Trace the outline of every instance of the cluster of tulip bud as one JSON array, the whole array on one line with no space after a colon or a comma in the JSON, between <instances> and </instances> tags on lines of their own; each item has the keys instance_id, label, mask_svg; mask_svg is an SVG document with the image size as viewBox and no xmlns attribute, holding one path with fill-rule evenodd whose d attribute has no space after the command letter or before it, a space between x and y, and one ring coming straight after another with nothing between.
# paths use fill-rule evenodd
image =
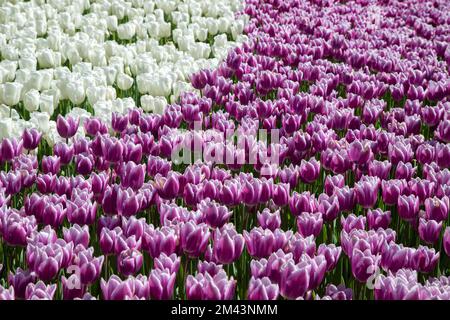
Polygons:
<instances>
[{"instance_id":1,"label":"cluster of tulip bud","mask_svg":"<svg viewBox=\"0 0 450 320\"><path fill-rule=\"evenodd\" d=\"M5 106L0 111L8 116L0 121L0 299L176 299L227 300L312 299L335 300L362 299L449 299L450 221L450 44L448 36L450 4L445 0L388 2L356 0L339 3L332 1L187 1L167 0L119 2L77 2L66 8L46 7L46 18L31 25L36 38L30 54L38 53L36 72L52 70L49 81L55 85L38 91L40 97L56 92L62 96L52 112L33 112L18 136L12 135L8 123L18 120L29 95L22 91L14 105L7 102L19 79L34 79L34 73L21 72L27 46L13 40L20 30L12 27L4 41L0 70L6 80L0 89ZM26 2L2 6L0 19L25 28L28 9L37 5ZM194 91L174 86L177 81L187 81ZM105 97L97 99L87 91L99 89ZM49 65L48 53L62 65ZM54 46L65 49L57 56Z\"/></svg>"}]
</instances>

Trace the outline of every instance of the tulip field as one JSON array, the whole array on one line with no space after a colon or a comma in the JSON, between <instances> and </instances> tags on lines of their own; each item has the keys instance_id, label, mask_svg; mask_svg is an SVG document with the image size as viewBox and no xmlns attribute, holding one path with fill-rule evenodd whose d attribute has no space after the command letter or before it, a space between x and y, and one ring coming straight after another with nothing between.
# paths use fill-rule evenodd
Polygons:
<instances>
[{"instance_id":1,"label":"tulip field","mask_svg":"<svg viewBox=\"0 0 450 320\"><path fill-rule=\"evenodd\" d=\"M0 300L450 300L450 1L444 0L63 0L0 1Z\"/></svg>"}]
</instances>

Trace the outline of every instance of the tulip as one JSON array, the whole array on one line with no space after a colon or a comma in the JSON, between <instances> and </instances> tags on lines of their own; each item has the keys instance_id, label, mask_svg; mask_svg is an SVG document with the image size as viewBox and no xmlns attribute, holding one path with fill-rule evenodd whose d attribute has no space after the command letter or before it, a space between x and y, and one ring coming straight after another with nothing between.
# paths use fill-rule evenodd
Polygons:
<instances>
[{"instance_id":1,"label":"tulip","mask_svg":"<svg viewBox=\"0 0 450 320\"><path fill-rule=\"evenodd\" d=\"M163 253L170 255L176 252L179 237L177 232L173 229L169 227L164 226L159 229L152 229L148 228L145 230L142 238L143 240L142 246L149 253L152 258L157 258Z\"/></svg>"},{"instance_id":2,"label":"tulip","mask_svg":"<svg viewBox=\"0 0 450 320\"><path fill-rule=\"evenodd\" d=\"M156 269L163 270L168 269L171 274L173 273L175 274L179 271L180 263L181 259L174 253L170 255L166 255L165 253L161 253L158 258L154 258L154 268Z\"/></svg>"},{"instance_id":3,"label":"tulip","mask_svg":"<svg viewBox=\"0 0 450 320\"><path fill-rule=\"evenodd\" d=\"M67 278L63 276L61 278L61 283L63 290L63 299L66 300L73 300L76 298L82 298L85 293L85 287L80 284L78 278L79 277L75 273L68 278Z\"/></svg>"},{"instance_id":4,"label":"tulip","mask_svg":"<svg viewBox=\"0 0 450 320\"><path fill-rule=\"evenodd\" d=\"M76 120L70 116L65 118L63 116L59 115L58 114L56 125L58 133L61 137L67 139L73 137L76 133L78 129L79 124L79 120Z\"/></svg>"},{"instance_id":5,"label":"tulip","mask_svg":"<svg viewBox=\"0 0 450 320\"><path fill-rule=\"evenodd\" d=\"M61 165L66 165L70 163L71 162L74 155L74 150L73 146L68 146L67 144L63 143L58 143L54 146L53 151L54 155L59 157Z\"/></svg>"},{"instance_id":6,"label":"tulip","mask_svg":"<svg viewBox=\"0 0 450 320\"><path fill-rule=\"evenodd\" d=\"M142 205L142 195L133 191L130 187L127 189L119 189L117 193L117 210L118 214L123 216L128 217L135 215L140 209Z\"/></svg>"},{"instance_id":7,"label":"tulip","mask_svg":"<svg viewBox=\"0 0 450 320\"><path fill-rule=\"evenodd\" d=\"M160 197L164 199L169 200L174 198L178 195L180 188L180 180L178 176L172 172L170 173L169 173L167 178L165 177L159 176L155 177L155 186L157 190Z\"/></svg>"},{"instance_id":8,"label":"tulip","mask_svg":"<svg viewBox=\"0 0 450 320\"><path fill-rule=\"evenodd\" d=\"M167 269L162 270L158 269L153 269L150 273L149 277L149 281L150 295L152 299L159 300L167 300L171 299L173 294L176 277L176 273L172 273Z\"/></svg>"},{"instance_id":9,"label":"tulip","mask_svg":"<svg viewBox=\"0 0 450 320\"><path fill-rule=\"evenodd\" d=\"M116 239L119 235L118 234L115 230L110 230L106 228L102 228L99 238L99 246L101 250L104 255L110 255L114 253L114 249L116 241Z\"/></svg>"},{"instance_id":10,"label":"tulip","mask_svg":"<svg viewBox=\"0 0 450 320\"><path fill-rule=\"evenodd\" d=\"M327 286L326 291L326 296L331 298L329 299L334 300L352 300L353 293L352 289L348 288L347 289L344 285L340 285L336 286L332 284L331 284Z\"/></svg>"},{"instance_id":11,"label":"tulip","mask_svg":"<svg viewBox=\"0 0 450 320\"><path fill-rule=\"evenodd\" d=\"M446 227L443 237L443 246L444 250L448 257L449 255L450 257L450 227Z\"/></svg>"},{"instance_id":12,"label":"tulip","mask_svg":"<svg viewBox=\"0 0 450 320\"><path fill-rule=\"evenodd\" d=\"M316 251L316 247L315 240L313 236L310 236L305 238L299 234L297 233L290 239L289 246L290 252L292 252L295 261L299 261L302 255L305 254L312 256L314 255Z\"/></svg>"},{"instance_id":13,"label":"tulip","mask_svg":"<svg viewBox=\"0 0 450 320\"><path fill-rule=\"evenodd\" d=\"M237 260L240 256L243 250L244 246L244 239L242 235L238 234L232 224L226 224L222 228L214 230L213 239L213 252L215 261L216 261L222 264L228 264L232 263Z\"/></svg>"},{"instance_id":14,"label":"tulip","mask_svg":"<svg viewBox=\"0 0 450 320\"><path fill-rule=\"evenodd\" d=\"M306 183L311 183L315 181L319 177L320 171L320 163L314 158L312 158L307 162L303 159L300 165L300 178Z\"/></svg>"},{"instance_id":15,"label":"tulip","mask_svg":"<svg viewBox=\"0 0 450 320\"><path fill-rule=\"evenodd\" d=\"M119 272L126 276L132 275L138 272L142 267L143 262L143 258L142 254L138 251L134 249L130 249L128 250L122 251L118 257L117 266Z\"/></svg>"},{"instance_id":16,"label":"tulip","mask_svg":"<svg viewBox=\"0 0 450 320\"><path fill-rule=\"evenodd\" d=\"M449 198L446 196L441 199L437 198L438 197L431 198L427 198L425 201L425 210L427 219L434 220L438 222L444 221L447 220L449 208Z\"/></svg>"},{"instance_id":17,"label":"tulip","mask_svg":"<svg viewBox=\"0 0 450 320\"><path fill-rule=\"evenodd\" d=\"M56 156L44 156L42 159L42 170L44 174L50 173L55 175L59 173L60 169L60 158Z\"/></svg>"},{"instance_id":18,"label":"tulip","mask_svg":"<svg viewBox=\"0 0 450 320\"><path fill-rule=\"evenodd\" d=\"M322 214L320 213L311 213L305 212L303 213L297 217L297 225L299 232L303 237L307 237L311 235L315 237L317 237L320 233L322 229L323 223Z\"/></svg>"},{"instance_id":19,"label":"tulip","mask_svg":"<svg viewBox=\"0 0 450 320\"><path fill-rule=\"evenodd\" d=\"M249 284L247 296L247 300L277 300L279 293L279 289L277 284L271 282L269 278L265 277L261 279L257 279L252 277Z\"/></svg>"},{"instance_id":20,"label":"tulip","mask_svg":"<svg viewBox=\"0 0 450 320\"><path fill-rule=\"evenodd\" d=\"M76 224L71 227L72 228L66 229L68 228L63 228L63 232L64 240L67 242L73 242L75 247L79 245L82 245L86 249L89 245L89 241L90 237L89 233L89 229L86 225L82 227L80 225Z\"/></svg>"},{"instance_id":21,"label":"tulip","mask_svg":"<svg viewBox=\"0 0 450 320\"><path fill-rule=\"evenodd\" d=\"M29 283L35 283L37 280L35 273L28 270L23 270L19 267L15 272L15 274L14 274L10 272L8 276L8 282L10 286L14 288L14 292L16 300L17 299L23 299L25 298L25 294L26 288L27 287Z\"/></svg>"},{"instance_id":22,"label":"tulip","mask_svg":"<svg viewBox=\"0 0 450 320\"><path fill-rule=\"evenodd\" d=\"M203 223L199 224L190 221L185 223L181 226L180 235L180 241L181 247L186 254L191 257L197 257L206 250L206 247L209 241L210 233L207 225Z\"/></svg>"},{"instance_id":23,"label":"tulip","mask_svg":"<svg viewBox=\"0 0 450 320\"><path fill-rule=\"evenodd\" d=\"M311 265L300 263L296 265L292 260L283 266L280 287L280 292L282 296L288 299L296 299L304 296L308 289L309 285L311 270Z\"/></svg>"},{"instance_id":24,"label":"tulip","mask_svg":"<svg viewBox=\"0 0 450 320\"><path fill-rule=\"evenodd\" d=\"M440 252L435 253L435 249L431 249L424 246L420 246L411 254L410 267L411 268L419 272L426 273L432 272L435 268L439 260Z\"/></svg>"},{"instance_id":25,"label":"tulip","mask_svg":"<svg viewBox=\"0 0 450 320\"><path fill-rule=\"evenodd\" d=\"M384 213L381 209L377 208L378 209L370 210L370 208L367 212L367 224L369 229L377 230L378 228L387 229L392 220L390 211L385 211Z\"/></svg>"},{"instance_id":26,"label":"tulip","mask_svg":"<svg viewBox=\"0 0 450 320\"><path fill-rule=\"evenodd\" d=\"M111 163L116 163L122 160L124 149L124 147L121 141L114 138L105 138L101 146L102 154L106 161L107 161Z\"/></svg>"},{"instance_id":27,"label":"tulip","mask_svg":"<svg viewBox=\"0 0 450 320\"><path fill-rule=\"evenodd\" d=\"M281 219L279 210L272 212L267 208L266 208L260 212L257 213L257 219L259 224L261 228L266 229L273 231L281 226Z\"/></svg>"},{"instance_id":28,"label":"tulip","mask_svg":"<svg viewBox=\"0 0 450 320\"><path fill-rule=\"evenodd\" d=\"M333 270L336 266L339 260L342 251L341 247L337 246L333 244L326 245L324 244L320 244L318 248L317 254L325 257L327 266L326 268L328 272L329 271Z\"/></svg>"},{"instance_id":29,"label":"tulip","mask_svg":"<svg viewBox=\"0 0 450 320\"><path fill-rule=\"evenodd\" d=\"M360 282L366 282L369 278L369 277L375 273L378 266L378 259L369 251L371 250L366 250L363 252L358 249L354 249L351 259L351 267L353 276Z\"/></svg>"},{"instance_id":30,"label":"tulip","mask_svg":"<svg viewBox=\"0 0 450 320\"><path fill-rule=\"evenodd\" d=\"M97 135L98 134L103 135L101 134L106 134L108 131L108 129L104 123L98 118L88 118L84 123L84 128L87 134L93 137Z\"/></svg>"},{"instance_id":31,"label":"tulip","mask_svg":"<svg viewBox=\"0 0 450 320\"><path fill-rule=\"evenodd\" d=\"M407 221L411 221L417 218L417 217L419 210L419 198L413 195L405 196L406 195L401 195L398 199L397 205L398 211L399 216L403 219Z\"/></svg>"},{"instance_id":32,"label":"tulip","mask_svg":"<svg viewBox=\"0 0 450 320\"><path fill-rule=\"evenodd\" d=\"M22 139L23 147L28 150L33 150L37 148L41 140L42 134L38 131L32 127L29 131L26 127L22 135Z\"/></svg>"},{"instance_id":33,"label":"tulip","mask_svg":"<svg viewBox=\"0 0 450 320\"><path fill-rule=\"evenodd\" d=\"M330 196L334 194L336 188L337 189L344 188L345 182L344 176L340 175L336 175L332 176L330 175L326 176L324 184L324 189L327 195Z\"/></svg>"},{"instance_id":34,"label":"tulip","mask_svg":"<svg viewBox=\"0 0 450 320\"><path fill-rule=\"evenodd\" d=\"M372 208L376 202L378 197L378 193L379 185L376 179L370 179L372 180L360 181L355 184L355 192L357 203L361 205L364 208Z\"/></svg>"},{"instance_id":35,"label":"tulip","mask_svg":"<svg viewBox=\"0 0 450 320\"><path fill-rule=\"evenodd\" d=\"M125 188L132 188L133 190L137 190L141 188L144 182L145 176L145 165L137 165L130 161L123 165L121 169L121 185Z\"/></svg>"},{"instance_id":36,"label":"tulip","mask_svg":"<svg viewBox=\"0 0 450 320\"><path fill-rule=\"evenodd\" d=\"M103 298L106 300L122 300L129 299L133 298L134 294L131 282L127 280L123 281L117 276L112 275L107 282L102 278L100 284Z\"/></svg>"},{"instance_id":37,"label":"tulip","mask_svg":"<svg viewBox=\"0 0 450 320\"><path fill-rule=\"evenodd\" d=\"M120 133L121 132L125 131L128 125L128 115L121 115L115 112L112 115L112 123L111 123L113 130Z\"/></svg>"},{"instance_id":38,"label":"tulip","mask_svg":"<svg viewBox=\"0 0 450 320\"><path fill-rule=\"evenodd\" d=\"M216 275L212 276L208 273L198 273L195 277L189 274L186 280L186 295L189 300L230 300L233 298L236 286L236 282L232 276L229 280L225 271L221 269Z\"/></svg>"},{"instance_id":39,"label":"tulip","mask_svg":"<svg viewBox=\"0 0 450 320\"><path fill-rule=\"evenodd\" d=\"M26 288L25 295L26 300L53 300L53 298L57 288L56 284L49 285L45 285L45 283L41 281L39 281L35 284L33 283L29 283Z\"/></svg>"},{"instance_id":40,"label":"tulip","mask_svg":"<svg viewBox=\"0 0 450 320\"><path fill-rule=\"evenodd\" d=\"M419 223L418 230L420 239L425 242L431 244L435 243L439 238L441 229L442 229L442 222L439 222L439 223L434 220L426 220L422 218L419 219Z\"/></svg>"},{"instance_id":41,"label":"tulip","mask_svg":"<svg viewBox=\"0 0 450 320\"><path fill-rule=\"evenodd\" d=\"M204 222L213 228L219 228L223 226L228 221L232 214L232 211L229 211L227 207L218 205L215 201L210 201L209 198L202 200L198 206L199 209L203 215L204 219Z\"/></svg>"}]
</instances>

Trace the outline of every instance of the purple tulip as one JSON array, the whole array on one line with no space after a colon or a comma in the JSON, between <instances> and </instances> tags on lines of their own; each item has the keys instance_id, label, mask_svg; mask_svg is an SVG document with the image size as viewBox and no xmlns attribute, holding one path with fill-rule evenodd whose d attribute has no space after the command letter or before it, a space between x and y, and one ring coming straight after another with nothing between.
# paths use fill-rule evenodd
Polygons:
<instances>
[{"instance_id":1,"label":"purple tulip","mask_svg":"<svg viewBox=\"0 0 450 320\"><path fill-rule=\"evenodd\" d=\"M260 212L257 213L257 219L259 224L261 228L266 229L273 231L281 226L281 219L279 210L272 212L267 208L266 208Z\"/></svg>"},{"instance_id":2,"label":"purple tulip","mask_svg":"<svg viewBox=\"0 0 450 320\"><path fill-rule=\"evenodd\" d=\"M84 226L82 227L77 224L68 229L64 228L63 229L64 240L67 242L73 242L75 247L80 244L81 245L86 249L89 245L89 238L90 238L88 226Z\"/></svg>"},{"instance_id":3,"label":"purple tulip","mask_svg":"<svg viewBox=\"0 0 450 320\"><path fill-rule=\"evenodd\" d=\"M344 176L340 175L327 175L325 179L324 185L324 189L327 195L330 196L334 194L335 190L335 189L339 189L344 187L345 185L345 181Z\"/></svg>"},{"instance_id":4,"label":"purple tulip","mask_svg":"<svg viewBox=\"0 0 450 320\"><path fill-rule=\"evenodd\" d=\"M194 222L190 221L185 223L181 226L180 233L180 241L181 247L186 254L191 257L197 257L206 250L207 245L210 237L210 232L207 225L203 223L197 224Z\"/></svg>"},{"instance_id":5,"label":"purple tulip","mask_svg":"<svg viewBox=\"0 0 450 320\"><path fill-rule=\"evenodd\" d=\"M145 176L145 165L137 165L131 161L122 165L121 170L121 184L123 188L132 188L133 190L137 190L141 188L144 182Z\"/></svg>"},{"instance_id":6,"label":"purple tulip","mask_svg":"<svg viewBox=\"0 0 450 320\"><path fill-rule=\"evenodd\" d=\"M443 241L443 246L444 250L448 257L449 255L450 257L450 227L446 227L445 232L444 230Z\"/></svg>"},{"instance_id":7,"label":"purple tulip","mask_svg":"<svg viewBox=\"0 0 450 320\"><path fill-rule=\"evenodd\" d=\"M76 298L80 298L84 296L86 288L80 284L78 276L74 274L67 278L64 276L61 277L61 283L63 291L63 299L66 300L73 300Z\"/></svg>"},{"instance_id":8,"label":"purple tulip","mask_svg":"<svg viewBox=\"0 0 450 320\"><path fill-rule=\"evenodd\" d=\"M214 260L222 264L230 264L239 259L244 247L244 240L243 236L237 233L233 225L234 224L226 224L222 228L214 230L213 237L213 250Z\"/></svg>"},{"instance_id":9,"label":"purple tulip","mask_svg":"<svg viewBox=\"0 0 450 320\"><path fill-rule=\"evenodd\" d=\"M178 272L180 265L181 258L179 257L174 253L170 255L166 255L165 253L161 253L158 258L154 258L154 268L156 269L163 270L168 269L171 274L173 273L175 274Z\"/></svg>"},{"instance_id":10,"label":"purple tulip","mask_svg":"<svg viewBox=\"0 0 450 320\"><path fill-rule=\"evenodd\" d=\"M124 148L122 140L118 140L114 138L105 138L102 143L101 146L102 154L106 161L110 162L111 163L116 163L121 161L123 157Z\"/></svg>"},{"instance_id":11,"label":"purple tulip","mask_svg":"<svg viewBox=\"0 0 450 320\"><path fill-rule=\"evenodd\" d=\"M135 215L141 208L143 199L142 198L142 194L134 192L131 188L126 189L118 189L117 196L117 204L116 206L118 214L123 216L128 217Z\"/></svg>"},{"instance_id":12,"label":"purple tulip","mask_svg":"<svg viewBox=\"0 0 450 320\"><path fill-rule=\"evenodd\" d=\"M6 289L4 287L0 285L0 301L16 300L15 299L15 292L13 287Z\"/></svg>"},{"instance_id":13,"label":"purple tulip","mask_svg":"<svg viewBox=\"0 0 450 320\"><path fill-rule=\"evenodd\" d=\"M26 300L53 300L53 298L57 288L56 284L49 285L45 285L45 283L41 281L39 281L35 284L33 283L29 283L26 288L25 295Z\"/></svg>"},{"instance_id":14,"label":"purple tulip","mask_svg":"<svg viewBox=\"0 0 450 320\"><path fill-rule=\"evenodd\" d=\"M118 271L122 274L126 276L132 275L138 272L142 268L143 260L143 255L138 251L134 249L130 249L128 250L122 251L118 257L117 264Z\"/></svg>"},{"instance_id":15,"label":"purple tulip","mask_svg":"<svg viewBox=\"0 0 450 320\"><path fill-rule=\"evenodd\" d=\"M121 115L116 112L115 111L112 115L112 120L111 124L114 131L119 132L119 133L125 131L128 125L128 115Z\"/></svg>"},{"instance_id":16,"label":"purple tulip","mask_svg":"<svg viewBox=\"0 0 450 320\"><path fill-rule=\"evenodd\" d=\"M37 280L35 273L28 270L23 270L19 267L15 272L15 274L14 274L10 272L8 276L8 284L14 288L15 298L18 299L25 299L25 294L26 288L29 283L35 283Z\"/></svg>"},{"instance_id":17,"label":"purple tulip","mask_svg":"<svg viewBox=\"0 0 450 320\"><path fill-rule=\"evenodd\" d=\"M107 282L102 278L100 284L103 298L106 300L119 300L132 299L134 296L134 292L133 287L131 281L126 280L122 281L117 275L112 275Z\"/></svg>"},{"instance_id":18,"label":"purple tulip","mask_svg":"<svg viewBox=\"0 0 450 320\"><path fill-rule=\"evenodd\" d=\"M176 252L178 245L179 237L178 233L172 228L164 226L159 229L148 228L145 230L142 238L143 240L142 246L149 253L152 258L157 258L163 253L170 255Z\"/></svg>"},{"instance_id":19,"label":"purple tulip","mask_svg":"<svg viewBox=\"0 0 450 320\"><path fill-rule=\"evenodd\" d=\"M73 146L69 146L65 143L59 142L54 146L53 151L54 155L59 157L61 165L66 165L70 163L71 162L74 155L74 150Z\"/></svg>"},{"instance_id":20,"label":"purple tulip","mask_svg":"<svg viewBox=\"0 0 450 320\"><path fill-rule=\"evenodd\" d=\"M311 158L308 162L304 160L301 161L300 167L300 171L299 175L303 182L307 183L311 183L318 179L320 172L320 164L315 158Z\"/></svg>"},{"instance_id":21,"label":"purple tulip","mask_svg":"<svg viewBox=\"0 0 450 320\"><path fill-rule=\"evenodd\" d=\"M89 135L93 137L97 135L98 134L106 134L108 131L108 129L104 123L98 118L92 117L93 118L86 119L84 122L84 126L85 132Z\"/></svg>"},{"instance_id":22,"label":"purple tulip","mask_svg":"<svg viewBox=\"0 0 450 320\"><path fill-rule=\"evenodd\" d=\"M320 244L318 248L317 254L325 257L327 265L327 271L329 271L333 270L336 266L339 260L342 251L341 247L337 246L333 244L326 245L324 244Z\"/></svg>"},{"instance_id":23,"label":"purple tulip","mask_svg":"<svg viewBox=\"0 0 450 320\"><path fill-rule=\"evenodd\" d=\"M216 275L212 276L208 273L198 273L195 277L189 274L186 280L186 295L189 300L231 300L234 295L236 286L236 282L232 276L229 280L225 271L221 269Z\"/></svg>"},{"instance_id":24,"label":"purple tulip","mask_svg":"<svg viewBox=\"0 0 450 320\"><path fill-rule=\"evenodd\" d=\"M375 204L378 198L379 179L374 177L368 177L365 181L361 180L355 184L355 191L356 199L357 203L361 205L364 208L372 208Z\"/></svg>"},{"instance_id":25,"label":"purple tulip","mask_svg":"<svg viewBox=\"0 0 450 320\"><path fill-rule=\"evenodd\" d=\"M371 210L370 208L367 212L367 224L369 229L377 230L378 228L387 229L389 225L391 222L391 212L389 211L384 211L384 212L379 208Z\"/></svg>"},{"instance_id":26,"label":"purple tulip","mask_svg":"<svg viewBox=\"0 0 450 320\"><path fill-rule=\"evenodd\" d=\"M250 232L244 230L243 234L248 252L253 257L261 258L268 257L272 253L286 246L292 234L291 230L285 233L277 229L273 232L268 229L263 229L261 227L257 228L253 228Z\"/></svg>"},{"instance_id":27,"label":"purple tulip","mask_svg":"<svg viewBox=\"0 0 450 320\"><path fill-rule=\"evenodd\" d=\"M153 269L150 273L149 277L149 281L150 295L152 299L157 300L168 300L172 298L176 279L176 273L172 273L167 269L162 270L158 269Z\"/></svg>"},{"instance_id":28,"label":"purple tulip","mask_svg":"<svg viewBox=\"0 0 450 320\"><path fill-rule=\"evenodd\" d=\"M323 223L322 215L319 211L319 213L313 213L303 212L302 214L297 217L297 225L299 233L304 237L308 237L308 236L312 235L316 238L320 233L322 229Z\"/></svg>"},{"instance_id":29,"label":"purple tulip","mask_svg":"<svg viewBox=\"0 0 450 320\"><path fill-rule=\"evenodd\" d=\"M247 300L277 300L279 293L279 289L277 284L271 282L269 278L265 277L259 279L252 277L249 284L247 296Z\"/></svg>"},{"instance_id":30,"label":"purple tulip","mask_svg":"<svg viewBox=\"0 0 450 320\"><path fill-rule=\"evenodd\" d=\"M59 135L63 138L67 139L73 137L76 133L78 129L79 124L79 120L75 120L75 119L69 116L65 118L63 116L59 115L58 115L56 123L56 127Z\"/></svg>"},{"instance_id":31,"label":"purple tulip","mask_svg":"<svg viewBox=\"0 0 450 320\"><path fill-rule=\"evenodd\" d=\"M442 221L438 223L434 220L426 220L420 217L419 221L418 230L419 236L421 240L427 243L432 244L438 241L442 227Z\"/></svg>"},{"instance_id":32,"label":"purple tulip","mask_svg":"<svg viewBox=\"0 0 450 320\"><path fill-rule=\"evenodd\" d=\"M398 198L397 207L398 211L398 215L403 219L407 221L411 221L417 218L419 211L419 198L413 195L405 196L406 195L402 195Z\"/></svg>"},{"instance_id":33,"label":"purple tulip","mask_svg":"<svg viewBox=\"0 0 450 320\"><path fill-rule=\"evenodd\" d=\"M358 249L354 249L351 259L351 267L353 276L360 282L366 282L369 278L369 277L375 273L378 266L378 261L377 257L372 254L369 250L362 251Z\"/></svg>"},{"instance_id":34,"label":"purple tulip","mask_svg":"<svg viewBox=\"0 0 450 320\"><path fill-rule=\"evenodd\" d=\"M296 299L304 296L307 291L309 287L310 278L311 272L311 265L303 263L295 264L292 260L283 266L282 271L280 286L280 292L283 297L287 299Z\"/></svg>"},{"instance_id":35,"label":"purple tulip","mask_svg":"<svg viewBox=\"0 0 450 320\"><path fill-rule=\"evenodd\" d=\"M39 145L40 141L41 141L42 133L33 128L29 129L25 128L23 133L22 135L22 139L23 147L27 150L32 150L36 149Z\"/></svg>"},{"instance_id":36,"label":"purple tulip","mask_svg":"<svg viewBox=\"0 0 450 320\"><path fill-rule=\"evenodd\" d=\"M441 199L437 198L438 197L431 198L427 198L425 201L425 210L427 219L434 220L438 222L447 220L449 208L449 198L446 196Z\"/></svg>"},{"instance_id":37,"label":"purple tulip","mask_svg":"<svg viewBox=\"0 0 450 320\"><path fill-rule=\"evenodd\" d=\"M199 209L202 213L204 217L204 222L208 224L211 228L219 228L223 226L228 221L232 214L232 211L229 211L227 207L221 206L214 201L210 201L208 197L207 199L202 200L198 206Z\"/></svg>"}]
</instances>

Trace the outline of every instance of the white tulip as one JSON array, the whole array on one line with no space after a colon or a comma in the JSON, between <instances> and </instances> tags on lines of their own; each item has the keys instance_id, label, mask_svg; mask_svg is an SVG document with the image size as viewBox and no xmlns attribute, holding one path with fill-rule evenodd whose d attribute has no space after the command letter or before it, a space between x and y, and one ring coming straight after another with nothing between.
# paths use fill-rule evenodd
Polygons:
<instances>
[{"instance_id":1,"label":"white tulip","mask_svg":"<svg viewBox=\"0 0 450 320\"><path fill-rule=\"evenodd\" d=\"M37 53L37 59L40 67L43 68L50 68L56 66L55 56L53 51L49 49L45 49Z\"/></svg>"},{"instance_id":2,"label":"white tulip","mask_svg":"<svg viewBox=\"0 0 450 320\"><path fill-rule=\"evenodd\" d=\"M17 105L19 103L23 86L21 83L17 82L9 82L4 84L3 85L3 95L3 101L6 105L11 106Z\"/></svg>"},{"instance_id":3,"label":"white tulip","mask_svg":"<svg viewBox=\"0 0 450 320\"><path fill-rule=\"evenodd\" d=\"M77 81L78 82L71 82L67 84L67 90L68 97L71 102L76 105L83 103L86 97L86 93L84 89L83 84Z\"/></svg>"},{"instance_id":4,"label":"white tulip","mask_svg":"<svg viewBox=\"0 0 450 320\"><path fill-rule=\"evenodd\" d=\"M86 94L88 101L90 105L94 105L97 101L102 100L106 100L107 92L107 88L103 86L98 86L96 87L88 87L86 90Z\"/></svg>"},{"instance_id":5,"label":"white tulip","mask_svg":"<svg viewBox=\"0 0 450 320\"><path fill-rule=\"evenodd\" d=\"M45 94L41 94L39 102L39 105L40 111L45 113L52 117L53 114L55 109L54 98L52 95Z\"/></svg>"},{"instance_id":6,"label":"white tulip","mask_svg":"<svg viewBox=\"0 0 450 320\"><path fill-rule=\"evenodd\" d=\"M34 112L30 114L30 123L31 123L43 133L45 133L49 132L50 128L50 115L46 113L42 112Z\"/></svg>"},{"instance_id":7,"label":"white tulip","mask_svg":"<svg viewBox=\"0 0 450 320\"><path fill-rule=\"evenodd\" d=\"M115 83L116 79L117 71L114 67L108 66L107 67L103 67L103 71L105 75L106 79L108 85L111 85Z\"/></svg>"},{"instance_id":8,"label":"white tulip","mask_svg":"<svg viewBox=\"0 0 450 320\"><path fill-rule=\"evenodd\" d=\"M117 32L119 39L124 40L128 40L132 39L136 32L136 27L134 23L124 23L126 24L122 24L117 27Z\"/></svg>"},{"instance_id":9,"label":"white tulip","mask_svg":"<svg viewBox=\"0 0 450 320\"><path fill-rule=\"evenodd\" d=\"M35 89L32 89L25 93L23 101L25 109L29 111L30 112L37 111L39 107L40 101L40 96L39 91Z\"/></svg>"},{"instance_id":10,"label":"white tulip","mask_svg":"<svg viewBox=\"0 0 450 320\"><path fill-rule=\"evenodd\" d=\"M107 27L109 31L116 31L118 26L118 21L117 16L113 15L106 17Z\"/></svg>"},{"instance_id":11,"label":"white tulip","mask_svg":"<svg viewBox=\"0 0 450 320\"><path fill-rule=\"evenodd\" d=\"M127 90L131 88L133 84L134 81L133 78L128 75L124 73L119 73L117 76L117 84L120 90Z\"/></svg>"},{"instance_id":12,"label":"white tulip","mask_svg":"<svg viewBox=\"0 0 450 320\"><path fill-rule=\"evenodd\" d=\"M71 46L67 51L67 57L71 65L74 65L82 61L82 58L81 58L77 49L75 46Z\"/></svg>"},{"instance_id":13,"label":"white tulip","mask_svg":"<svg viewBox=\"0 0 450 320\"><path fill-rule=\"evenodd\" d=\"M46 34L47 32L47 21L44 19L46 18L42 18L38 20L36 20L35 29L38 35L38 36L42 36Z\"/></svg>"},{"instance_id":14,"label":"white tulip","mask_svg":"<svg viewBox=\"0 0 450 320\"><path fill-rule=\"evenodd\" d=\"M28 80L25 86L29 89L33 89L40 90L42 86L42 82L43 78L42 74L38 71L32 71L34 72L30 72L28 79Z\"/></svg>"},{"instance_id":15,"label":"white tulip","mask_svg":"<svg viewBox=\"0 0 450 320\"><path fill-rule=\"evenodd\" d=\"M4 139L5 138L10 138L12 137L13 125L13 120L10 118L2 118L4 119L0 119L0 140Z\"/></svg>"},{"instance_id":16,"label":"white tulip","mask_svg":"<svg viewBox=\"0 0 450 320\"><path fill-rule=\"evenodd\" d=\"M53 69L47 69L45 70L39 70L39 72L41 76L40 90L47 90L51 88L53 77Z\"/></svg>"},{"instance_id":17,"label":"white tulip","mask_svg":"<svg viewBox=\"0 0 450 320\"><path fill-rule=\"evenodd\" d=\"M19 65L20 69L36 70L37 66L37 61L36 57L32 56L24 56L19 59Z\"/></svg>"}]
</instances>

